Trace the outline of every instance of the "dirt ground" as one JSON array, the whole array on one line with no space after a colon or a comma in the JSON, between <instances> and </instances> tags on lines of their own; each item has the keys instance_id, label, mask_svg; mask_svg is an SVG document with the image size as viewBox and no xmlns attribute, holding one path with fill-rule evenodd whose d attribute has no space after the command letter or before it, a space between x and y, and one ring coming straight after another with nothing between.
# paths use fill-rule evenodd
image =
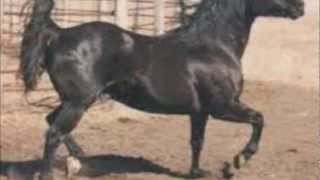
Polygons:
<instances>
[{"instance_id":1,"label":"dirt ground","mask_svg":"<svg viewBox=\"0 0 320 180\"><path fill-rule=\"evenodd\" d=\"M113 102L105 103L98 102L89 111L82 120L79 126L72 134L86 152L86 156L82 160L87 169L73 179L156 180L184 179L171 172L188 172L190 164L189 129L188 116L171 116L148 114L132 110ZM259 152L248 164L235 174L234 180L315 180L320 178L319 143L319 90L314 88L290 85L273 81L246 81L242 99L253 107L263 112L266 122L265 130L263 135ZM18 174L31 174L39 168L39 160L42 155L45 131L47 126L44 120L46 115L51 109L47 107L35 107L27 104L22 94L20 83L15 80L12 74L1 74L5 90L2 95L0 151L1 179ZM244 147L250 136L251 130L248 125L230 123L212 119L208 124L204 148L201 159L201 167L212 172L211 176L203 179L217 180L221 178L221 170L226 162L231 162L234 156ZM301 19L299 27L309 27L310 32L301 34L286 34L280 41L286 44L286 48L296 52L297 45L303 56L316 61L315 52L310 53L318 41L313 36L318 29L313 29L316 25L314 14ZM31 94L28 100L46 105L57 105L55 93L48 90L50 86L43 80L38 91ZM269 28L260 30L253 37L258 39L252 43L260 48L256 53L260 52L265 43L256 44L261 40L267 40L264 34L280 28L265 20L263 26ZM55 170L56 179L65 179L64 162L59 161ZM62 145L57 154L62 161L68 154ZM269 51L268 57L276 59L279 55L269 47L263 51ZM305 41L302 47L292 42L297 42L297 36ZM7 64L4 70L15 69L16 64ZM250 57L255 57L255 50L250 48ZM318 9L314 7L310 9ZM18 179L22 177L14 177Z\"/></svg>"},{"instance_id":2,"label":"dirt ground","mask_svg":"<svg viewBox=\"0 0 320 180\"><path fill-rule=\"evenodd\" d=\"M169 173L155 175L162 172L161 168L168 168L173 171L185 172L189 169L190 161L190 150L188 142L189 136L189 124L187 116L162 116L147 114L131 110L113 103L102 104L98 102L85 116L80 125L73 133L77 141L81 144L85 151L88 159L96 160L98 164L91 167L102 166L97 169L100 176L95 179L174 179ZM266 125L261 144L261 149L248 165L236 173L235 180L315 180L319 175L318 149L317 138L319 116L318 111L318 97L316 91L297 88L283 85L253 82L247 82L243 96L244 100L264 113L266 121ZM1 159L3 163L9 161L23 161L39 159L42 153L45 129L47 128L44 119L49 110L45 108L27 106L21 95L13 90L6 93L4 100L4 106L2 110L1 131ZM249 126L224 122L212 119L209 123L207 128L206 139L201 161L201 166L211 171L213 175L205 179L219 179L224 162L230 162L235 154L242 149L249 138L250 132ZM34 102L47 97L51 98L42 100L42 104L56 104L54 94L45 91L35 93L30 96L30 101ZM59 179L64 179L64 170L60 168L56 173ZM63 146L57 153L62 157L68 155ZM26 167L19 169L20 163L16 163L18 171L24 171ZM86 176L80 176L75 179L86 179ZM101 159L97 160L97 154Z\"/></svg>"}]
</instances>

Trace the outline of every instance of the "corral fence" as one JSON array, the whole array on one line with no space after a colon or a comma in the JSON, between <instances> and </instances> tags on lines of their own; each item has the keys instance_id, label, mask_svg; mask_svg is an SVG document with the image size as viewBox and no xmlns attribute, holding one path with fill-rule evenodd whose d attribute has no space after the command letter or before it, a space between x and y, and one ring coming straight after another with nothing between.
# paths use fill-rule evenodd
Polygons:
<instances>
[{"instance_id":1,"label":"corral fence","mask_svg":"<svg viewBox=\"0 0 320 180\"><path fill-rule=\"evenodd\" d=\"M182 12L190 13L194 9L185 7L193 7L194 4L198 3L198 0L56 0L56 6L52 14L52 17L56 23L63 27L68 27L91 21L104 21L117 24L122 27L135 32L150 35L159 35L176 27L179 26ZM28 7L25 2L30 1L32 5L32 0L0 0L1 23L0 28L1 52L1 65L2 87L4 91L9 87L12 88L16 86L15 78L11 77L16 75L17 69L17 59L20 49L19 47L25 23L30 14L31 9L30 3ZM186 9L189 11L184 11Z\"/></svg>"}]
</instances>

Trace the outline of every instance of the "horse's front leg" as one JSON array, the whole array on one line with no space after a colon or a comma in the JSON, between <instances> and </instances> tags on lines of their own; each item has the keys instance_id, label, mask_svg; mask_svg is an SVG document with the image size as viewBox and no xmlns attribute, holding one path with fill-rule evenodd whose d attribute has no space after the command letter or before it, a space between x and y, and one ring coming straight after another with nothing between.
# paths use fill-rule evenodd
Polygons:
<instances>
[{"instance_id":1,"label":"horse's front leg","mask_svg":"<svg viewBox=\"0 0 320 180\"><path fill-rule=\"evenodd\" d=\"M228 105L224 105L222 109L224 109L223 113L219 112L215 112L211 115L222 120L230 121L240 123L246 123L251 124L252 128L252 132L250 140L242 151L234 157L234 167L238 169L243 165L258 151L258 147L261 137L263 131L264 121L263 115L259 112L255 110L240 102L235 101L231 101Z\"/></svg>"},{"instance_id":2,"label":"horse's front leg","mask_svg":"<svg viewBox=\"0 0 320 180\"><path fill-rule=\"evenodd\" d=\"M191 135L190 142L192 150L192 163L190 171L190 177L193 178L197 178L205 176L209 174L209 172L204 170L200 169L199 164L200 156L203 145L205 130L208 118L208 114L204 113L196 113L191 115Z\"/></svg>"},{"instance_id":3,"label":"horse's front leg","mask_svg":"<svg viewBox=\"0 0 320 180\"><path fill-rule=\"evenodd\" d=\"M75 128L81 118L83 113L85 110L86 106L83 104L68 102L63 102L61 106L61 110L57 113L56 119L53 123L49 128L46 135L46 139L44 152L43 163L43 168L40 174L40 180L51 180L53 179L53 175L52 173L54 157L56 150L63 140L64 137L68 136L71 131Z\"/></svg>"}]
</instances>

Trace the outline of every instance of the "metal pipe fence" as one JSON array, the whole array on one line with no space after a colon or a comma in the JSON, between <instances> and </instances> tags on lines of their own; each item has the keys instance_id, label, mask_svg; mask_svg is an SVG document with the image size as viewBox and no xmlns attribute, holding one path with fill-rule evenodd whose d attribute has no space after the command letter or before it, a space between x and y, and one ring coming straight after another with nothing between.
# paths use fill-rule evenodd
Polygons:
<instances>
[{"instance_id":1,"label":"metal pipe fence","mask_svg":"<svg viewBox=\"0 0 320 180\"><path fill-rule=\"evenodd\" d=\"M162 33L170 30L175 27L179 26L180 20L181 5L180 0L124 0L127 7L121 8L120 9L126 11L127 16L124 20L127 25L126 29L139 33L150 35L156 35L155 32L160 32L156 30L157 24L162 23L162 29L164 26L164 31ZM1 24L0 28L1 52L1 76L10 74L15 75L17 70L17 60L21 38L24 28L24 23L30 15L30 9L25 6L27 0L1 0ZM52 14L52 17L59 26L68 27L91 21L102 21L114 23L117 23L117 12L116 4L121 0L56 0L56 6ZM164 2L162 16L156 14L159 9L155 6L160 1ZM184 0L189 4L193 4L197 2L197 0Z\"/></svg>"}]
</instances>

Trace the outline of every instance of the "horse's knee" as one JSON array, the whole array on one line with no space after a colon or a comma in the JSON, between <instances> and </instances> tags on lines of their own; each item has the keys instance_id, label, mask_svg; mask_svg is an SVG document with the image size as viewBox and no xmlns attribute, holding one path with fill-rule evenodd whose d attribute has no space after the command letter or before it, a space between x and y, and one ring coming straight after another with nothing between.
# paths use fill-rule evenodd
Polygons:
<instances>
[{"instance_id":1,"label":"horse's knee","mask_svg":"<svg viewBox=\"0 0 320 180\"><path fill-rule=\"evenodd\" d=\"M251 117L251 121L253 125L254 126L259 128L263 128L264 126L264 117L262 113L255 111L257 112L252 113Z\"/></svg>"}]
</instances>

